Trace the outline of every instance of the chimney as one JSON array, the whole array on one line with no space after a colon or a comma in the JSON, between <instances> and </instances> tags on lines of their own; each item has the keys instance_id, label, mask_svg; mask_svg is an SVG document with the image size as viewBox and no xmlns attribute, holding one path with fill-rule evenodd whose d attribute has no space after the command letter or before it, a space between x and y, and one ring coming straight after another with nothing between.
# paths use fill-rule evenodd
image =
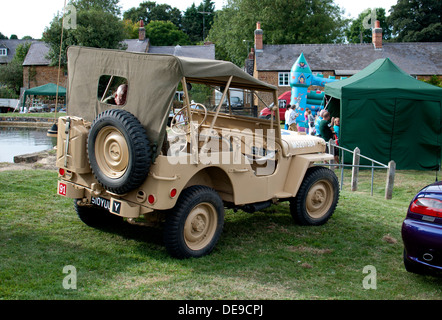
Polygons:
<instances>
[{"instance_id":1,"label":"chimney","mask_svg":"<svg viewBox=\"0 0 442 320\"><path fill-rule=\"evenodd\" d=\"M137 40L142 41L146 40L145 39L145 31L144 24L143 20L140 20L139 35L139 39Z\"/></svg>"},{"instance_id":2,"label":"chimney","mask_svg":"<svg viewBox=\"0 0 442 320\"><path fill-rule=\"evenodd\" d=\"M263 29L262 31L260 22L257 22L256 26L256 30L254 31L255 43L255 51L258 52L263 50Z\"/></svg>"},{"instance_id":3,"label":"chimney","mask_svg":"<svg viewBox=\"0 0 442 320\"><path fill-rule=\"evenodd\" d=\"M372 30L372 42L374 46L375 49L382 49L382 29L380 26L380 21L378 20L375 21L375 26Z\"/></svg>"}]
</instances>

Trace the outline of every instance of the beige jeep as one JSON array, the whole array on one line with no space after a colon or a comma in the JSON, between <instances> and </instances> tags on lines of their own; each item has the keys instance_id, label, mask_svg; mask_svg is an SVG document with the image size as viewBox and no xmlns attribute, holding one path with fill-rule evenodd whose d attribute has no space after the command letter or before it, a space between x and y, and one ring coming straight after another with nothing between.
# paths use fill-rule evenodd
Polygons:
<instances>
[{"instance_id":1,"label":"beige jeep","mask_svg":"<svg viewBox=\"0 0 442 320\"><path fill-rule=\"evenodd\" d=\"M338 182L334 172L317 164L332 160L332 156L324 152L326 146L323 139L281 129L278 111L273 119L258 119L257 107L271 102L278 106L276 88L252 77L229 62L78 47L70 47L68 51L68 76L67 115L58 119L57 165L59 169L58 194L73 199L75 208L81 220L92 227L119 220L150 226L158 225L163 227L165 247L171 255L178 258L198 257L211 253L222 232L225 208L240 209L249 212L260 210L278 202L289 201L291 214L298 223L306 225L320 225L326 222L335 210L339 196ZM167 123L177 90L184 93L184 104L174 115L170 128ZM243 107L233 113L232 108L225 108L224 101L229 101L233 93L242 97ZM121 85L128 87L123 103L115 104Z\"/></svg>"}]
</instances>

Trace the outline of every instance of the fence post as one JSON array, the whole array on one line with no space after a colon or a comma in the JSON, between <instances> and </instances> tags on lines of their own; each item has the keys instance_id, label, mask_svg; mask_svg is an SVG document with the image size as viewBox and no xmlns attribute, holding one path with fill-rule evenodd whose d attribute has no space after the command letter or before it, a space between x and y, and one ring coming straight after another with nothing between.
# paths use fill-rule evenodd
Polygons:
<instances>
[{"instance_id":1,"label":"fence post","mask_svg":"<svg viewBox=\"0 0 442 320\"><path fill-rule=\"evenodd\" d=\"M390 161L388 165L387 176L386 189L385 194L385 198L388 199L392 199L392 197L394 182L395 170L396 166L394 160Z\"/></svg>"},{"instance_id":2,"label":"fence post","mask_svg":"<svg viewBox=\"0 0 442 320\"><path fill-rule=\"evenodd\" d=\"M353 155L353 161L351 187L351 191L356 191L357 189L358 182L358 178L360 159L360 150L357 146L354 150Z\"/></svg>"}]
</instances>

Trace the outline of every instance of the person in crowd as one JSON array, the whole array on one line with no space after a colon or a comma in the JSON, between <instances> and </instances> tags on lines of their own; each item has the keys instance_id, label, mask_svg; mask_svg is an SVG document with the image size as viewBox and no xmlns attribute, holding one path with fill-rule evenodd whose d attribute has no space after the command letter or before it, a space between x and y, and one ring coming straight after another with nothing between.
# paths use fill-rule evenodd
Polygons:
<instances>
[{"instance_id":1,"label":"person in crowd","mask_svg":"<svg viewBox=\"0 0 442 320\"><path fill-rule=\"evenodd\" d=\"M316 117L315 122L315 126L316 136L320 136L320 130L319 125L322 120L323 120L322 115L325 110L320 110Z\"/></svg>"},{"instance_id":2,"label":"person in crowd","mask_svg":"<svg viewBox=\"0 0 442 320\"><path fill-rule=\"evenodd\" d=\"M325 110L322 114L323 119L320 123L319 127L320 133L321 138L322 138L327 142L334 137L334 133L332 127L331 121L331 117L329 112ZM331 150L330 151L330 153L334 154L334 159L336 163L339 163L339 159L337 153L336 155L335 149ZM329 152L328 149L328 143L327 145L326 152Z\"/></svg>"},{"instance_id":3,"label":"person in crowd","mask_svg":"<svg viewBox=\"0 0 442 320\"><path fill-rule=\"evenodd\" d=\"M314 123L315 119L315 117L313 115L311 110L309 109L307 109L308 114L307 118L308 130L308 134L310 135L314 135L315 129Z\"/></svg>"},{"instance_id":4,"label":"person in crowd","mask_svg":"<svg viewBox=\"0 0 442 320\"><path fill-rule=\"evenodd\" d=\"M287 104L285 114L285 130L288 130L289 128L288 124L290 111L291 109L291 105L289 104Z\"/></svg>"},{"instance_id":5,"label":"person in crowd","mask_svg":"<svg viewBox=\"0 0 442 320\"><path fill-rule=\"evenodd\" d=\"M338 144L339 134L340 125L340 121L339 117L335 117L337 118L334 118L334 123L333 128L335 136L336 144Z\"/></svg>"},{"instance_id":6,"label":"person in crowd","mask_svg":"<svg viewBox=\"0 0 442 320\"><path fill-rule=\"evenodd\" d=\"M289 117L288 122L288 130L295 131L297 131L296 116L296 111L295 113L296 105L292 105L294 106L291 106L288 117Z\"/></svg>"}]
</instances>

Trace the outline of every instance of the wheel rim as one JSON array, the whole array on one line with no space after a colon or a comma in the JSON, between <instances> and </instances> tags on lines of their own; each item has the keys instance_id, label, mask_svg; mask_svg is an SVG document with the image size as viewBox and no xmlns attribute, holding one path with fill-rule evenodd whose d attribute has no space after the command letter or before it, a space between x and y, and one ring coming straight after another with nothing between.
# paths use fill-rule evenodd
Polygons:
<instances>
[{"instance_id":1,"label":"wheel rim","mask_svg":"<svg viewBox=\"0 0 442 320\"><path fill-rule=\"evenodd\" d=\"M217 225L217 213L215 208L212 204L208 203L201 203L192 209L192 210L186 220L184 228L184 239L187 246L192 250L200 250L207 246L211 241L216 231Z\"/></svg>"},{"instance_id":2,"label":"wheel rim","mask_svg":"<svg viewBox=\"0 0 442 320\"><path fill-rule=\"evenodd\" d=\"M322 217L326 215L331 206L333 202L333 189L332 184L328 181L324 180L320 180L313 185L310 189L307 195L306 202L306 209L308 214L313 218L317 219Z\"/></svg>"},{"instance_id":3,"label":"wheel rim","mask_svg":"<svg viewBox=\"0 0 442 320\"><path fill-rule=\"evenodd\" d=\"M121 132L115 128L110 126L108 127L104 127L97 135L95 146L95 156L99 167L106 176L110 178L119 178L126 172L129 161L129 151L127 141Z\"/></svg>"}]
</instances>

